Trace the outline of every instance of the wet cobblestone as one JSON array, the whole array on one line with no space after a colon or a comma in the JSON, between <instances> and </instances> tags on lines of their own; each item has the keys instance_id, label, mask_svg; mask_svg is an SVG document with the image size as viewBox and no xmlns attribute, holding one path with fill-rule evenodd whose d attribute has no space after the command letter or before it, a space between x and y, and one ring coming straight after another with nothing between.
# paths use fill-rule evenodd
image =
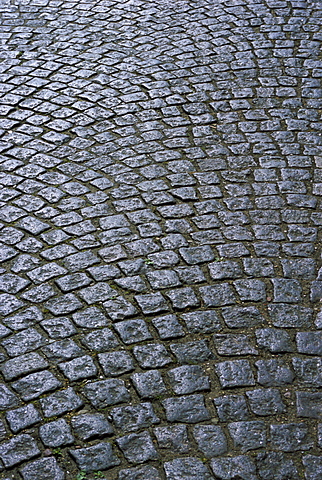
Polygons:
<instances>
[{"instance_id":1,"label":"wet cobblestone","mask_svg":"<svg viewBox=\"0 0 322 480\"><path fill-rule=\"evenodd\" d=\"M322 376L321 372L322 334L321 197L322 193L321 80L321 3L317 0L159 0L67 0L0 0L0 373L0 480L95 480L320 480L322 476Z\"/></svg>"}]
</instances>

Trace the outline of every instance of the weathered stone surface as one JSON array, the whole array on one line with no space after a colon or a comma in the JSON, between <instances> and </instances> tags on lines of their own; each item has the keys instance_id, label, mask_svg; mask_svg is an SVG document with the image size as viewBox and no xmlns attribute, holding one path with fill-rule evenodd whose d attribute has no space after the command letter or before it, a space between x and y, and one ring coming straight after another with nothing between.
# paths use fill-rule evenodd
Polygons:
<instances>
[{"instance_id":1,"label":"weathered stone surface","mask_svg":"<svg viewBox=\"0 0 322 480\"><path fill-rule=\"evenodd\" d=\"M6 468L7 467L12 467L22 462L30 459L38 455L39 455L40 451L34 439L30 435L23 434L11 439L9 442L5 443L0 446L0 457Z\"/></svg>"},{"instance_id":2,"label":"weathered stone surface","mask_svg":"<svg viewBox=\"0 0 322 480\"><path fill-rule=\"evenodd\" d=\"M4 384L0 384L0 403L1 409L5 410L6 409L12 408L19 405L20 402L18 397L5 385Z\"/></svg>"},{"instance_id":3,"label":"weathered stone surface","mask_svg":"<svg viewBox=\"0 0 322 480\"><path fill-rule=\"evenodd\" d=\"M45 446L54 447L59 447L67 445L74 443L74 437L72 436L71 429L64 419L60 419L55 421L47 423L43 425L39 428L39 434L41 439Z\"/></svg>"},{"instance_id":4,"label":"weathered stone surface","mask_svg":"<svg viewBox=\"0 0 322 480\"><path fill-rule=\"evenodd\" d=\"M40 422L42 418L38 410L31 404L24 406L14 410L8 411L6 414L6 418L9 424L10 428L13 433L16 433L26 428L34 425Z\"/></svg>"},{"instance_id":5,"label":"weathered stone surface","mask_svg":"<svg viewBox=\"0 0 322 480\"><path fill-rule=\"evenodd\" d=\"M156 416L151 403L143 403L133 406L120 407L114 408L111 412L112 417L116 428L120 430L125 432L129 432L139 430L142 428L146 428L160 422L160 419Z\"/></svg>"},{"instance_id":6,"label":"weathered stone surface","mask_svg":"<svg viewBox=\"0 0 322 480\"><path fill-rule=\"evenodd\" d=\"M91 472L109 469L117 465L119 465L120 461L114 453L110 444L108 443L100 443L93 446L85 448L70 450L70 454L75 460L80 470L87 472Z\"/></svg>"},{"instance_id":7,"label":"weathered stone surface","mask_svg":"<svg viewBox=\"0 0 322 480\"><path fill-rule=\"evenodd\" d=\"M71 422L73 429L77 436L83 440L88 440L92 438L98 437L102 437L113 433L113 429L110 423L106 419L103 414L80 414L72 417Z\"/></svg>"},{"instance_id":8,"label":"weathered stone surface","mask_svg":"<svg viewBox=\"0 0 322 480\"><path fill-rule=\"evenodd\" d=\"M256 471L256 466L252 459L247 456L240 455L230 458L224 457L211 460L211 467L214 474L218 479L223 480L232 480L237 477L241 478L243 480L259 480Z\"/></svg>"},{"instance_id":9,"label":"weathered stone surface","mask_svg":"<svg viewBox=\"0 0 322 480\"><path fill-rule=\"evenodd\" d=\"M162 449L168 450L170 452L174 452L187 453L191 448L188 438L187 431L187 427L184 425L173 425L175 426L163 427L158 427L154 428L154 434L157 438L158 446Z\"/></svg>"},{"instance_id":10,"label":"weathered stone surface","mask_svg":"<svg viewBox=\"0 0 322 480\"><path fill-rule=\"evenodd\" d=\"M60 363L59 366L60 369L63 373L70 381L74 381L86 378L90 378L96 376L97 368L92 359L89 355L84 356L76 358L68 362Z\"/></svg>"},{"instance_id":11,"label":"weathered stone surface","mask_svg":"<svg viewBox=\"0 0 322 480\"><path fill-rule=\"evenodd\" d=\"M95 408L102 408L119 403L121 403L129 400L130 396L125 386L124 381L116 379L111 379L109 380L104 380L87 384L83 389L83 393L89 400Z\"/></svg>"},{"instance_id":12,"label":"weathered stone surface","mask_svg":"<svg viewBox=\"0 0 322 480\"><path fill-rule=\"evenodd\" d=\"M50 458L41 459L30 463L21 469L21 473L24 480L32 480L36 478L45 478L48 480L65 480L65 473L61 467L60 467L55 458L49 457Z\"/></svg>"},{"instance_id":13,"label":"weathered stone surface","mask_svg":"<svg viewBox=\"0 0 322 480\"><path fill-rule=\"evenodd\" d=\"M217 413L220 420L225 422L230 421L234 422L235 421L247 420L250 416L248 411L246 399L243 395L229 395L225 396L214 398L214 403L216 407Z\"/></svg>"},{"instance_id":14,"label":"weathered stone surface","mask_svg":"<svg viewBox=\"0 0 322 480\"><path fill-rule=\"evenodd\" d=\"M309 480L320 479L322 353L322 276L320 242L322 183L321 90L321 1L277 0L170 2L75 0L71 3L52 0L1 0L0 5L1 40L0 95L0 371L3 379L0 388L0 447L15 451L4 461L0 459L0 476L37 480L103 476L120 480ZM39 439L37 454L31 439Z\"/></svg>"},{"instance_id":15,"label":"weathered stone surface","mask_svg":"<svg viewBox=\"0 0 322 480\"><path fill-rule=\"evenodd\" d=\"M210 420L210 415L204 404L204 397L198 394L197 395L185 396L178 398L169 398L163 401L162 404L166 411L166 416L168 421L172 422L193 423L197 423L206 420Z\"/></svg>"},{"instance_id":16,"label":"weathered stone surface","mask_svg":"<svg viewBox=\"0 0 322 480\"><path fill-rule=\"evenodd\" d=\"M257 389L246 392L246 395L249 401L250 409L254 414L262 416L279 414L285 412L286 407L282 400L281 396L278 390L274 389Z\"/></svg>"},{"instance_id":17,"label":"weathered stone surface","mask_svg":"<svg viewBox=\"0 0 322 480\"><path fill-rule=\"evenodd\" d=\"M293 452L301 450L305 451L313 447L313 443L312 439L309 434L308 427L303 423L291 423L289 424L281 424L271 425L270 429L272 446L276 449L286 452Z\"/></svg>"},{"instance_id":18,"label":"weathered stone surface","mask_svg":"<svg viewBox=\"0 0 322 480\"><path fill-rule=\"evenodd\" d=\"M67 388L67 389L59 391L40 400L41 407L45 417L51 417L66 413L74 410L83 406L83 402L80 397L76 395L75 391L71 388Z\"/></svg>"},{"instance_id":19,"label":"weathered stone surface","mask_svg":"<svg viewBox=\"0 0 322 480\"><path fill-rule=\"evenodd\" d=\"M109 353L103 353L98 355L98 360L101 365L106 376L118 376L124 374L122 373L130 372L135 369L132 358L127 352L121 351L116 351Z\"/></svg>"},{"instance_id":20,"label":"weathered stone surface","mask_svg":"<svg viewBox=\"0 0 322 480\"><path fill-rule=\"evenodd\" d=\"M161 395L166 394L167 391L166 386L159 371L155 370L151 370L141 373L136 373L131 376L131 379L140 397L145 398L157 398Z\"/></svg>"},{"instance_id":21,"label":"weathered stone surface","mask_svg":"<svg viewBox=\"0 0 322 480\"><path fill-rule=\"evenodd\" d=\"M302 391L300 392L296 392L297 416L301 417L321 419L322 415L322 396L320 392L308 392Z\"/></svg>"},{"instance_id":22,"label":"weathered stone surface","mask_svg":"<svg viewBox=\"0 0 322 480\"><path fill-rule=\"evenodd\" d=\"M119 473L118 480L161 480L160 474L159 474L158 470L153 467L146 466L142 466L144 467L133 468L121 470Z\"/></svg>"},{"instance_id":23,"label":"weathered stone surface","mask_svg":"<svg viewBox=\"0 0 322 480\"><path fill-rule=\"evenodd\" d=\"M62 385L60 381L49 371L45 371L41 372L33 373L13 383L12 386L17 393L26 401L36 399L44 393L50 391L55 390Z\"/></svg>"},{"instance_id":24,"label":"weathered stone surface","mask_svg":"<svg viewBox=\"0 0 322 480\"><path fill-rule=\"evenodd\" d=\"M232 361L221 362L216 365L215 369L222 387L227 388L242 386L250 386L255 385L255 381L249 362L246 360L236 360Z\"/></svg>"},{"instance_id":25,"label":"weathered stone surface","mask_svg":"<svg viewBox=\"0 0 322 480\"><path fill-rule=\"evenodd\" d=\"M198 459L194 457L188 457L184 458L180 458L167 462L165 462L164 467L166 474L167 480L198 480L196 479L205 480L212 480L212 476L209 471L207 467Z\"/></svg>"},{"instance_id":26,"label":"weathered stone surface","mask_svg":"<svg viewBox=\"0 0 322 480\"><path fill-rule=\"evenodd\" d=\"M198 445L199 450L208 458L222 455L226 453L228 448L227 441L221 427L213 425L203 425L194 427L193 434L196 441Z\"/></svg>"},{"instance_id":27,"label":"weathered stone surface","mask_svg":"<svg viewBox=\"0 0 322 480\"><path fill-rule=\"evenodd\" d=\"M235 448L240 449L243 453L252 450L265 447L266 445L266 432L265 423L261 421L244 421L231 423L228 426L229 433L233 440Z\"/></svg>"},{"instance_id":28,"label":"weathered stone surface","mask_svg":"<svg viewBox=\"0 0 322 480\"><path fill-rule=\"evenodd\" d=\"M149 460L157 460L159 456L153 444L152 440L150 436L147 432L139 434L131 434L117 439L117 443L119 447L128 461L136 464L143 463Z\"/></svg>"},{"instance_id":29,"label":"weathered stone surface","mask_svg":"<svg viewBox=\"0 0 322 480\"><path fill-rule=\"evenodd\" d=\"M210 389L210 383L209 378L204 373L203 369L199 366L183 366L173 369L169 370L168 375L170 384L172 388L176 394L187 394Z\"/></svg>"},{"instance_id":30,"label":"weathered stone surface","mask_svg":"<svg viewBox=\"0 0 322 480\"><path fill-rule=\"evenodd\" d=\"M311 455L307 455L305 456L304 456L302 461L305 468L305 479L307 480L311 479L314 480L318 480L321 474L322 470L322 465L321 458L318 456Z\"/></svg>"},{"instance_id":31,"label":"weathered stone surface","mask_svg":"<svg viewBox=\"0 0 322 480\"><path fill-rule=\"evenodd\" d=\"M282 480L288 477L297 480L300 478L297 469L292 460L288 460L284 454L280 452L269 452L267 453L258 453L256 460L257 466L260 477L269 480Z\"/></svg>"}]
</instances>

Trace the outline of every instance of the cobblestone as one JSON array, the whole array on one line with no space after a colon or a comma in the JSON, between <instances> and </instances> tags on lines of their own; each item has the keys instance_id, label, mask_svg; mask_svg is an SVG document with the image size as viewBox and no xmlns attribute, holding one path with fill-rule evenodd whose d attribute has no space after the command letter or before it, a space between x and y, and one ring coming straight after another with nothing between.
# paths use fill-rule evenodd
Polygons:
<instances>
[{"instance_id":1,"label":"cobblestone","mask_svg":"<svg viewBox=\"0 0 322 480\"><path fill-rule=\"evenodd\" d=\"M73 480L81 475L106 477L112 480L313 480L321 478L321 324L322 273L320 243L322 175L321 123L321 4L315 1L238 1L180 0L176 2L77 0L68 3L51 0L3 0L0 6L1 41L0 94L0 370L3 378L0 387L0 478Z\"/></svg>"}]
</instances>

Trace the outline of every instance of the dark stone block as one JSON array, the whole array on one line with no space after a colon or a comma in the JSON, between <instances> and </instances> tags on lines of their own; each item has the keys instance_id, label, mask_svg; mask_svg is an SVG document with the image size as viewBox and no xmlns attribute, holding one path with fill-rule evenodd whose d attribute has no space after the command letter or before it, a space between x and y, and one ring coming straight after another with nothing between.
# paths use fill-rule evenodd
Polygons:
<instances>
[{"instance_id":1,"label":"dark stone block","mask_svg":"<svg viewBox=\"0 0 322 480\"><path fill-rule=\"evenodd\" d=\"M204 303L206 307L215 307L228 305L236 303L236 297L231 286L227 283L223 283L214 286L210 286L200 287L199 290L203 299Z\"/></svg>"},{"instance_id":2,"label":"dark stone block","mask_svg":"<svg viewBox=\"0 0 322 480\"><path fill-rule=\"evenodd\" d=\"M297 303L301 301L301 296L302 290L300 282L297 280L278 278L272 279L274 290L274 302L291 303Z\"/></svg>"},{"instance_id":3,"label":"dark stone block","mask_svg":"<svg viewBox=\"0 0 322 480\"><path fill-rule=\"evenodd\" d=\"M12 335L1 342L2 345L6 350L9 356L13 357L35 350L44 344L45 340L43 336L36 330L31 327L16 334Z\"/></svg>"},{"instance_id":4,"label":"dark stone block","mask_svg":"<svg viewBox=\"0 0 322 480\"><path fill-rule=\"evenodd\" d=\"M322 419L322 394L319 392L310 392L300 391L296 393L297 416L302 417L311 418Z\"/></svg>"},{"instance_id":5,"label":"dark stone block","mask_svg":"<svg viewBox=\"0 0 322 480\"><path fill-rule=\"evenodd\" d=\"M43 318L43 313L36 307L30 307L12 316L3 319L3 323L8 327L13 330L23 330L35 324L40 322Z\"/></svg>"},{"instance_id":6,"label":"dark stone block","mask_svg":"<svg viewBox=\"0 0 322 480\"><path fill-rule=\"evenodd\" d=\"M261 416L281 414L281 413L285 412L286 408L283 402L280 394L278 390L272 389L266 389L268 390L260 389L245 392L248 399L251 411L256 415L261 415Z\"/></svg>"},{"instance_id":7,"label":"dark stone block","mask_svg":"<svg viewBox=\"0 0 322 480\"><path fill-rule=\"evenodd\" d=\"M270 432L271 444L272 448L284 452L291 452L307 450L313 447L314 443L310 437L308 430L308 426L303 423L289 423L291 424L286 424L270 425Z\"/></svg>"},{"instance_id":8,"label":"dark stone block","mask_svg":"<svg viewBox=\"0 0 322 480\"><path fill-rule=\"evenodd\" d=\"M60 381L49 371L45 371L41 372L33 373L13 383L12 386L17 393L21 396L24 401L32 400L42 395L43 393L54 390L62 385Z\"/></svg>"},{"instance_id":9,"label":"dark stone block","mask_svg":"<svg viewBox=\"0 0 322 480\"><path fill-rule=\"evenodd\" d=\"M188 457L184 458L180 458L169 461L164 463L164 468L166 475L166 480L212 480L212 476L209 471L207 467L198 459L194 457Z\"/></svg>"},{"instance_id":10,"label":"dark stone block","mask_svg":"<svg viewBox=\"0 0 322 480\"><path fill-rule=\"evenodd\" d=\"M316 332L300 332L296 334L296 338L297 348L300 353L312 355L317 355L322 356L322 334L321 330Z\"/></svg>"},{"instance_id":11,"label":"dark stone block","mask_svg":"<svg viewBox=\"0 0 322 480\"><path fill-rule=\"evenodd\" d=\"M104 328L92 332L86 335L81 338L81 343L91 351L102 352L108 351L120 345L114 333L108 328Z\"/></svg>"},{"instance_id":12,"label":"dark stone block","mask_svg":"<svg viewBox=\"0 0 322 480\"><path fill-rule=\"evenodd\" d=\"M64 317L57 318L45 320L40 323L43 329L47 332L50 337L54 339L58 339L62 338L69 337L77 333L76 329L72 323L68 318Z\"/></svg>"},{"instance_id":13,"label":"dark stone block","mask_svg":"<svg viewBox=\"0 0 322 480\"><path fill-rule=\"evenodd\" d=\"M139 363L142 368L158 368L162 367L172 362L172 360L168 352L164 346L160 344L146 344L141 346L137 346L133 348L133 353L136 359Z\"/></svg>"},{"instance_id":14,"label":"dark stone block","mask_svg":"<svg viewBox=\"0 0 322 480\"><path fill-rule=\"evenodd\" d=\"M184 366L178 367L168 371L168 375L170 384L172 388L176 394L187 394L210 389L210 384L209 377L205 375L204 371L201 367L197 365L193 366L186 365Z\"/></svg>"},{"instance_id":15,"label":"dark stone block","mask_svg":"<svg viewBox=\"0 0 322 480\"><path fill-rule=\"evenodd\" d=\"M257 455L256 460L259 475L261 479L266 480L285 480L290 479L295 480L299 480L299 476L298 471L292 460L288 460L284 454L280 452L265 452Z\"/></svg>"},{"instance_id":16,"label":"dark stone block","mask_svg":"<svg viewBox=\"0 0 322 480\"><path fill-rule=\"evenodd\" d=\"M266 290L265 283L259 280L255 280L248 279L250 280L238 280L233 283L241 300L244 301L262 301L266 300Z\"/></svg>"},{"instance_id":17,"label":"dark stone block","mask_svg":"<svg viewBox=\"0 0 322 480\"><path fill-rule=\"evenodd\" d=\"M181 316L185 323L187 328L190 333L212 333L221 329L221 324L220 320L218 316L214 310L208 310L204 311L192 312L181 314Z\"/></svg>"},{"instance_id":18,"label":"dark stone block","mask_svg":"<svg viewBox=\"0 0 322 480\"><path fill-rule=\"evenodd\" d=\"M322 386L322 361L320 357L311 358L305 359L306 358L293 357L292 361L293 367L295 373L295 377L299 384L302 385L309 386L317 388Z\"/></svg>"},{"instance_id":19,"label":"dark stone block","mask_svg":"<svg viewBox=\"0 0 322 480\"><path fill-rule=\"evenodd\" d=\"M159 313L169 311L169 308L164 297L159 293L154 293L156 294L138 295L134 297L137 302L142 310L145 314Z\"/></svg>"},{"instance_id":20,"label":"dark stone block","mask_svg":"<svg viewBox=\"0 0 322 480\"><path fill-rule=\"evenodd\" d=\"M260 257L275 257L279 255L280 248L279 244L275 242L266 241L262 241L260 242L254 242L254 247L256 254Z\"/></svg>"},{"instance_id":21,"label":"dark stone block","mask_svg":"<svg viewBox=\"0 0 322 480\"><path fill-rule=\"evenodd\" d=\"M200 304L199 300L195 294L193 289L189 287L184 287L186 288L182 288L168 291L165 295L170 299L172 305L175 310L183 310L190 307L196 307Z\"/></svg>"},{"instance_id":22,"label":"dark stone block","mask_svg":"<svg viewBox=\"0 0 322 480\"><path fill-rule=\"evenodd\" d=\"M152 339L152 336L149 331L147 325L145 321L140 319L133 320L126 320L115 324L114 327L120 336L122 340L125 344L130 344L139 342L148 339Z\"/></svg>"},{"instance_id":23,"label":"dark stone block","mask_svg":"<svg viewBox=\"0 0 322 480\"><path fill-rule=\"evenodd\" d=\"M252 346L250 336L242 334L217 334L213 336L214 344L218 354L224 356L247 355L257 355L258 351Z\"/></svg>"},{"instance_id":24,"label":"dark stone block","mask_svg":"<svg viewBox=\"0 0 322 480\"><path fill-rule=\"evenodd\" d=\"M309 328L312 324L312 309L300 305L296 305L286 304L281 303L279 304L271 304L268 308L269 312L272 322L275 327L288 328Z\"/></svg>"},{"instance_id":25,"label":"dark stone block","mask_svg":"<svg viewBox=\"0 0 322 480\"><path fill-rule=\"evenodd\" d=\"M214 399L214 401L219 419L224 422L233 422L245 420L248 420L250 415L247 408L247 404L244 395L228 395L226 396L218 397Z\"/></svg>"},{"instance_id":26,"label":"dark stone block","mask_svg":"<svg viewBox=\"0 0 322 480\"><path fill-rule=\"evenodd\" d=\"M63 363L58 364L59 368L63 373L70 381L74 381L82 379L94 377L97 373L97 369L93 361L91 356L87 355Z\"/></svg>"},{"instance_id":27,"label":"dark stone block","mask_svg":"<svg viewBox=\"0 0 322 480\"><path fill-rule=\"evenodd\" d=\"M305 468L305 479L308 480L320 480L322 473L322 458L319 456L309 455L307 455L303 457L302 462Z\"/></svg>"},{"instance_id":28,"label":"dark stone block","mask_svg":"<svg viewBox=\"0 0 322 480\"><path fill-rule=\"evenodd\" d=\"M41 407L43 411L45 417L49 417L56 416L72 411L79 408L83 405L83 401L76 394L72 388L68 388L57 392L47 397L40 400Z\"/></svg>"},{"instance_id":29,"label":"dark stone block","mask_svg":"<svg viewBox=\"0 0 322 480\"><path fill-rule=\"evenodd\" d=\"M162 404L166 411L166 417L169 422L194 423L198 423L210 419L210 414L206 408L204 404L204 397L198 394L197 395L183 396L179 398L168 398L162 402Z\"/></svg>"},{"instance_id":30,"label":"dark stone block","mask_svg":"<svg viewBox=\"0 0 322 480\"><path fill-rule=\"evenodd\" d=\"M152 322L154 326L158 332L161 339L168 339L181 337L185 335L185 333L182 327L178 321L175 315L167 315L159 317L153 319Z\"/></svg>"},{"instance_id":31,"label":"dark stone block","mask_svg":"<svg viewBox=\"0 0 322 480\"><path fill-rule=\"evenodd\" d=\"M217 280L226 279L231 279L238 278L242 276L242 270L238 263L233 261L219 261L208 264L209 272L210 270L210 275L213 279Z\"/></svg>"},{"instance_id":32,"label":"dark stone block","mask_svg":"<svg viewBox=\"0 0 322 480\"><path fill-rule=\"evenodd\" d=\"M72 417L71 422L74 431L79 438L86 441L87 440L98 437L102 437L113 434L113 429L110 423L106 419L103 414L82 414Z\"/></svg>"},{"instance_id":33,"label":"dark stone block","mask_svg":"<svg viewBox=\"0 0 322 480\"><path fill-rule=\"evenodd\" d=\"M121 470L118 475L118 480L161 480L161 477L158 471L153 467L147 466L142 466L144 467L133 468Z\"/></svg>"},{"instance_id":34,"label":"dark stone block","mask_svg":"<svg viewBox=\"0 0 322 480\"><path fill-rule=\"evenodd\" d=\"M27 354L16 357L7 361L1 366L1 370L3 375L6 380L12 380L22 375L46 368L48 366L48 362L42 357L37 353L32 352Z\"/></svg>"},{"instance_id":35,"label":"dark stone block","mask_svg":"<svg viewBox=\"0 0 322 480\"><path fill-rule=\"evenodd\" d=\"M48 458L41 459L30 463L21 469L21 474L24 480L34 480L37 478L42 478L48 480L65 480L65 474L58 464L55 458L50 457Z\"/></svg>"},{"instance_id":36,"label":"dark stone block","mask_svg":"<svg viewBox=\"0 0 322 480\"><path fill-rule=\"evenodd\" d=\"M120 296L114 300L110 300L103 303L105 309L109 317L114 321L119 321L129 317L133 316L137 313L137 309L128 301Z\"/></svg>"},{"instance_id":37,"label":"dark stone block","mask_svg":"<svg viewBox=\"0 0 322 480\"><path fill-rule=\"evenodd\" d=\"M157 398L167 393L167 391L161 375L159 371L155 370L151 370L143 373L136 373L131 376L132 381L136 390L141 398Z\"/></svg>"},{"instance_id":38,"label":"dark stone block","mask_svg":"<svg viewBox=\"0 0 322 480\"><path fill-rule=\"evenodd\" d=\"M169 288L181 285L179 278L175 272L171 270L155 270L157 271L147 272L147 278L153 289Z\"/></svg>"},{"instance_id":39,"label":"dark stone block","mask_svg":"<svg viewBox=\"0 0 322 480\"><path fill-rule=\"evenodd\" d=\"M93 472L108 469L120 464L120 460L118 458L113 452L111 445L107 443L100 443L93 446L85 448L74 450L70 450L70 454L75 460L79 469L88 472Z\"/></svg>"},{"instance_id":40,"label":"dark stone block","mask_svg":"<svg viewBox=\"0 0 322 480\"><path fill-rule=\"evenodd\" d=\"M182 248L179 250L181 255L185 261L189 264L197 264L206 262L210 261L214 259L214 254L210 246L206 246L198 247Z\"/></svg>"},{"instance_id":41,"label":"dark stone block","mask_svg":"<svg viewBox=\"0 0 322 480\"><path fill-rule=\"evenodd\" d=\"M256 362L255 364L258 370L258 382L262 385L266 387L271 386L278 386L287 385L292 383L294 379L294 374L286 364L279 360L275 359L271 359L269 360L261 360Z\"/></svg>"},{"instance_id":42,"label":"dark stone block","mask_svg":"<svg viewBox=\"0 0 322 480\"><path fill-rule=\"evenodd\" d=\"M96 382L86 384L82 389L84 394L89 400L92 405L97 409L101 409L114 404L125 402L130 400L130 395L126 389L124 381L117 379L109 379Z\"/></svg>"},{"instance_id":43,"label":"dark stone block","mask_svg":"<svg viewBox=\"0 0 322 480\"><path fill-rule=\"evenodd\" d=\"M213 459L211 462L211 467L216 479L223 480L233 480L237 479L246 480L259 480L256 471L256 467L252 459L247 456L241 455L230 458L223 458Z\"/></svg>"},{"instance_id":44,"label":"dark stone block","mask_svg":"<svg viewBox=\"0 0 322 480\"><path fill-rule=\"evenodd\" d=\"M271 261L267 259L255 258L247 258L243 260L243 264L245 272L248 276L257 277L272 277L274 274L274 270L273 265Z\"/></svg>"},{"instance_id":45,"label":"dark stone block","mask_svg":"<svg viewBox=\"0 0 322 480\"><path fill-rule=\"evenodd\" d=\"M266 427L264 422L260 421L242 421L228 424L228 429L231 436L233 440L235 448L240 449L243 453L252 450L264 447L266 447Z\"/></svg>"},{"instance_id":46,"label":"dark stone block","mask_svg":"<svg viewBox=\"0 0 322 480\"><path fill-rule=\"evenodd\" d=\"M226 307L222 309L222 313L225 322L229 328L248 328L254 326L259 326L266 323L264 317L262 316L257 308L253 306L247 307Z\"/></svg>"},{"instance_id":47,"label":"dark stone block","mask_svg":"<svg viewBox=\"0 0 322 480\"><path fill-rule=\"evenodd\" d=\"M72 317L77 326L87 328L92 328L90 329L104 327L110 324L110 322L98 307L90 307L79 312L75 313Z\"/></svg>"},{"instance_id":48,"label":"dark stone block","mask_svg":"<svg viewBox=\"0 0 322 480\"><path fill-rule=\"evenodd\" d=\"M188 438L187 431L187 427L184 425L174 425L176 426L162 427L158 427L154 428L154 433L157 439L158 444L159 448L168 450L171 452L187 453L191 448Z\"/></svg>"},{"instance_id":49,"label":"dark stone block","mask_svg":"<svg viewBox=\"0 0 322 480\"><path fill-rule=\"evenodd\" d=\"M314 280L316 276L316 260L309 258L303 259L283 259L281 260L284 276L287 278L293 278L310 279Z\"/></svg>"},{"instance_id":50,"label":"dark stone block","mask_svg":"<svg viewBox=\"0 0 322 480\"><path fill-rule=\"evenodd\" d=\"M57 316L66 314L71 313L83 307L82 303L78 299L74 294L67 294L57 297L45 303L45 306L52 314Z\"/></svg>"},{"instance_id":51,"label":"dark stone block","mask_svg":"<svg viewBox=\"0 0 322 480\"><path fill-rule=\"evenodd\" d=\"M198 445L199 450L208 458L222 455L227 452L227 441L222 429L220 426L212 425L202 425L194 427L193 432L194 437Z\"/></svg>"},{"instance_id":52,"label":"dark stone block","mask_svg":"<svg viewBox=\"0 0 322 480\"><path fill-rule=\"evenodd\" d=\"M220 381L222 388L229 388L245 386L250 386L255 385L255 381L249 362L246 360L235 360L231 361L221 362L215 365L215 369Z\"/></svg>"},{"instance_id":53,"label":"dark stone block","mask_svg":"<svg viewBox=\"0 0 322 480\"><path fill-rule=\"evenodd\" d=\"M146 428L160 422L160 419L155 415L152 404L147 402L148 403L143 403L133 406L120 407L114 408L111 412L112 417L114 423L117 428L125 432L130 432L138 430L142 428Z\"/></svg>"},{"instance_id":54,"label":"dark stone block","mask_svg":"<svg viewBox=\"0 0 322 480\"><path fill-rule=\"evenodd\" d=\"M179 363L184 364L198 363L202 363L206 362L215 358L215 356L208 347L206 340L199 340L201 341L172 344L170 345L170 349L176 357Z\"/></svg>"},{"instance_id":55,"label":"dark stone block","mask_svg":"<svg viewBox=\"0 0 322 480\"><path fill-rule=\"evenodd\" d=\"M201 269L197 266L192 266L190 267L178 267L174 269L177 273L182 283L189 284L189 285L194 284L201 283L207 280L203 273Z\"/></svg>"},{"instance_id":56,"label":"dark stone block","mask_svg":"<svg viewBox=\"0 0 322 480\"><path fill-rule=\"evenodd\" d=\"M288 332L279 329L269 328L259 329L255 331L258 346L264 348L268 350L272 353L278 353L291 352L295 350L292 344L291 338Z\"/></svg>"},{"instance_id":57,"label":"dark stone block","mask_svg":"<svg viewBox=\"0 0 322 480\"><path fill-rule=\"evenodd\" d=\"M121 375L124 373L132 371L136 367L134 367L132 358L127 352L121 351L115 351L110 353L103 353L98 355L98 360L101 365L106 376L116 376Z\"/></svg>"},{"instance_id":58,"label":"dark stone block","mask_svg":"<svg viewBox=\"0 0 322 480\"><path fill-rule=\"evenodd\" d=\"M74 438L72 434L69 426L64 419L58 419L60 420L53 421L40 426L39 430L39 434L41 439L45 446L54 447L59 447L67 445L74 443Z\"/></svg>"},{"instance_id":59,"label":"dark stone block","mask_svg":"<svg viewBox=\"0 0 322 480\"><path fill-rule=\"evenodd\" d=\"M39 455L40 451L34 439L30 435L22 434L13 438L9 441L1 445L0 446L0 457L6 468L7 467L12 467L22 462L22 461L26 461Z\"/></svg>"},{"instance_id":60,"label":"dark stone block","mask_svg":"<svg viewBox=\"0 0 322 480\"><path fill-rule=\"evenodd\" d=\"M14 410L7 412L6 417L9 424L10 428L13 433L16 433L26 428L34 425L42 420L41 416L37 409L31 404L24 406Z\"/></svg>"},{"instance_id":61,"label":"dark stone block","mask_svg":"<svg viewBox=\"0 0 322 480\"><path fill-rule=\"evenodd\" d=\"M116 441L119 447L128 461L132 463L143 463L149 460L159 460L159 455L155 449L151 438L148 432L144 432L140 434L132 434L122 437L118 438Z\"/></svg>"}]
</instances>

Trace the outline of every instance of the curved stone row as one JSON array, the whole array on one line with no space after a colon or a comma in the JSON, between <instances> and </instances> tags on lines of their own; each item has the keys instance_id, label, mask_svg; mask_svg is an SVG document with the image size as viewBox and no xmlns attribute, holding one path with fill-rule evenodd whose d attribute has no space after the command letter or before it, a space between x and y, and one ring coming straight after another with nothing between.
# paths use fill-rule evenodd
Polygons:
<instances>
[{"instance_id":1,"label":"curved stone row","mask_svg":"<svg viewBox=\"0 0 322 480\"><path fill-rule=\"evenodd\" d=\"M0 374L0 480L76 480L100 478L115 480L319 480L322 475L322 383L321 364L322 338L320 241L322 176L321 119L321 3L317 1L217 1L79 0L63 2L54 0L3 0L0 6L1 25L0 106Z\"/></svg>"}]
</instances>

